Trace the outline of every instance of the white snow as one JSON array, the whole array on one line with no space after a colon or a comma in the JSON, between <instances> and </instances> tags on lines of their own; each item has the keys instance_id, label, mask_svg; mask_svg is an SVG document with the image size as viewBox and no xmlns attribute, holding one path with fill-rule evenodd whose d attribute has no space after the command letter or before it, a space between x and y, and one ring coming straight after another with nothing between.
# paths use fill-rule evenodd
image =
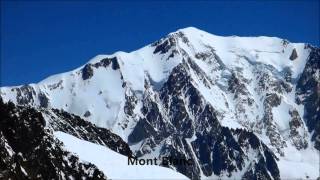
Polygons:
<instances>
[{"instance_id":1,"label":"white snow","mask_svg":"<svg viewBox=\"0 0 320 180\"><path fill-rule=\"evenodd\" d=\"M292 78L298 78L304 68L310 52L303 43L284 43L283 39L272 37L241 37L233 36L225 37L213 35L192 27L179 30L188 38L189 44L177 39L176 49L181 53L169 58L172 50L164 54L159 53L153 54L154 48L150 45L129 53L119 51L111 55L99 55L91 59L89 63L94 64L105 58L117 57L120 69L114 71L110 66L106 67L93 68L93 77L84 81L81 76L81 70L85 65L68 72L51 76L37 84L29 84L35 89L36 93L43 92L49 97L49 107L60 109L76 114L100 127L108 128L126 141L136 122L140 118L145 81L148 77L154 89L161 87L171 73L172 69L182 62L183 56L182 50L204 71L213 84L207 87L195 71L191 70L192 82L206 101L211 104L218 113L217 117L223 126L234 128L242 128L262 132L256 133L263 142L270 146L269 138L265 135L265 130L254 126L263 119L264 111L263 102L265 94L273 91L266 91L258 92L258 83L253 72L264 66L256 66L257 64L268 65L273 70L265 70L276 80L285 68L289 68L292 72ZM288 147L285 151L285 158L280 158L280 167L281 176L291 178L295 177L304 178L306 173L313 178L318 169L311 157L303 159L302 155L309 153L315 156L314 151L298 151L287 141ZM290 116L289 109L296 109L303 119L303 105L297 105L295 101L295 84L293 83L293 90L289 93L278 94L281 98L281 105L272 108L272 115L279 131L286 141L288 135ZM249 94L243 97L235 98L233 93L228 92L228 82L232 71L237 72L247 81L245 85ZM121 122L128 119L124 113L125 94L131 89L137 96L138 102L134 112L137 116L128 120L128 128L122 129ZM210 64L195 57L196 53L212 51L207 46L212 47L226 68L221 70L216 69L217 63ZM1 87L0 95L6 102L10 100L16 104L17 92L11 89L15 87ZM89 147L99 152L106 151L112 151L102 147L90 145ZM292 62L289 58L295 48L299 57ZM89 158L100 159L79 151L85 160ZM254 99L253 105L249 106L246 102L247 97ZM39 106L40 102L35 94L33 106ZM85 111L90 111L92 116L84 117ZM70 147L73 148L77 145L67 141ZM61 136L68 140L73 138L66 135ZM99 162L102 166L108 168L109 166ZM290 167L296 167L292 173ZM319 78L319 71L314 75ZM51 89L55 85L59 86L55 89ZM76 140L84 144L89 143ZM124 88L123 81L127 84ZM133 147L138 149L138 144ZM134 170L140 173L144 171Z\"/></svg>"},{"instance_id":2,"label":"white snow","mask_svg":"<svg viewBox=\"0 0 320 180\"><path fill-rule=\"evenodd\" d=\"M244 37L230 36L226 37L213 35L206 32L192 27L181 29L181 30L188 38L196 51L201 51L205 47L202 45L210 45L215 49L217 54L228 67L236 66L240 63L237 60L239 56L245 56L253 63L261 63L271 65L277 69L278 71L282 71L285 67L289 67L293 72L292 77L295 78L300 74L301 74L306 63L307 58L310 52L309 50L304 49L305 43L290 43L286 45L282 44L284 40L276 37L267 37L263 36L257 37ZM298 58L293 61L292 62L289 58L294 48L297 50Z\"/></svg>"},{"instance_id":3,"label":"white snow","mask_svg":"<svg viewBox=\"0 0 320 180\"><path fill-rule=\"evenodd\" d=\"M111 179L169 179L176 180L189 179L181 174L176 172L171 169L159 166L153 165L128 165L128 158L103 146L82 140L68 134L59 131L54 133L55 136L61 141L62 141L67 151L72 152L79 156L79 159L86 162L89 162L97 166L100 170L104 172L107 177Z\"/></svg>"},{"instance_id":4,"label":"white snow","mask_svg":"<svg viewBox=\"0 0 320 180\"><path fill-rule=\"evenodd\" d=\"M280 175L281 179L307 179L307 177L310 179L317 179L320 175L320 152L315 149L311 147L307 149L303 149L299 151L295 148L290 145L288 147L284 149L285 153L285 157L279 157L280 161L278 161L278 166L280 171ZM313 146L313 144L310 144L310 146Z\"/></svg>"},{"instance_id":5,"label":"white snow","mask_svg":"<svg viewBox=\"0 0 320 180\"><path fill-rule=\"evenodd\" d=\"M292 117L290 116L289 111L291 107L291 106L283 101L282 101L280 105L272 109L273 118L277 124L279 128L280 131L284 131L289 130L289 121L290 121Z\"/></svg>"}]
</instances>

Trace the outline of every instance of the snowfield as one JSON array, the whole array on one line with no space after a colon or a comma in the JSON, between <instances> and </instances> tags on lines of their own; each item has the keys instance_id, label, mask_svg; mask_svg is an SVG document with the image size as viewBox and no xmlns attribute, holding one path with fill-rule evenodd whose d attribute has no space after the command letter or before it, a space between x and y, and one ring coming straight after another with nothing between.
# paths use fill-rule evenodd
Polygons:
<instances>
[{"instance_id":1,"label":"snowfield","mask_svg":"<svg viewBox=\"0 0 320 180\"><path fill-rule=\"evenodd\" d=\"M53 134L61 141L62 141L67 151L74 153L79 156L79 159L83 161L89 162L97 166L100 170L104 172L108 179L120 180L127 179L154 179L183 180L187 180L188 178L181 174L170 169L154 165L146 165L142 166L138 165L128 165L128 158L107 148L107 147L99 145L86 141L77 138L68 134L58 131Z\"/></svg>"}]
</instances>

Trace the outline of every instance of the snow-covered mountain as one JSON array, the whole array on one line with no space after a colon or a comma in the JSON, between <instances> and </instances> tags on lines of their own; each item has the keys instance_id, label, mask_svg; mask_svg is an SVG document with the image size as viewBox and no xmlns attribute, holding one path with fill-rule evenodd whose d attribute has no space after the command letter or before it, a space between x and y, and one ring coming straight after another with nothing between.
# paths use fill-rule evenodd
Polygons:
<instances>
[{"instance_id":1,"label":"snow-covered mountain","mask_svg":"<svg viewBox=\"0 0 320 180\"><path fill-rule=\"evenodd\" d=\"M33 107L39 110L47 121L53 126L59 124L59 120L53 122L51 117L55 117L53 108L77 115L103 129L107 129L119 136L128 143L133 154L140 158L159 158L167 156L192 160L193 166L168 166L192 179L219 178L268 179L319 178L319 159L318 152L320 145L316 138L320 135L320 49L303 43L292 43L283 39L272 37L240 37L234 36L226 37L216 36L195 28L186 28L170 34L156 42L130 53L118 52L111 55L98 55L82 66L72 71L52 76L36 84L1 88L1 97L5 102L12 101L14 104ZM84 134L82 139L87 140Z\"/></svg>"}]
</instances>

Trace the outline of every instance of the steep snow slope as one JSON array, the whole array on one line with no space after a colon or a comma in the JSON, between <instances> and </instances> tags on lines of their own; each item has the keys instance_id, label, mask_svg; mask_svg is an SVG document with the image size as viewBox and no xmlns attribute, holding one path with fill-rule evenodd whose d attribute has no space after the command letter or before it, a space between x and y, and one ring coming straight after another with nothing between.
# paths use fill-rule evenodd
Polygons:
<instances>
[{"instance_id":1,"label":"steep snow slope","mask_svg":"<svg viewBox=\"0 0 320 180\"><path fill-rule=\"evenodd\" d=\"M65 133L57 131L54 134L58 139L64 143L65 148L69 151L77 154L81 160L92 163L98 167L101 170L107 174L108 172L108 178L115 179L172 179L177 180L188 179L188 178L170 169L153 165L140 166L138 165L127 165L128 158L113 151L105 147L79 139L75 137Z\"/></svg>"},{"instance_id":2,"label":"steep snow slope","mask_svg":"<svg viewBox=\"0 0 320 180\"><path fill-rule=\"evenodd\" d=\"M216 176L229 177L247 174L256 158L251 158L252 150L244 147L230 130L237 128L254 133L269 149L277 156L281 179L292 177L286 166L295 166L299 156L306 152L312 157L318 157L317 151L314 147L320 126L319 121L319 62L320 56L319 49L302 43L290 43L289 41L273 37L223 37L213 35L195 28L185 28L173 33L158 41L131 53L119 52L112 55L101 55L97 56L84 65L72 71L50 77L36 84L22 86L1 88L1 96L6 101L10 100L17 104L38 107L54 107L80 116L101 127L108 128L128 142L136 155L158 157L169 153L193 158L196 165L192 168L170 167L193 178ZM299 172L294 174L295 178L316 178L319 164L317 158L301 158ZM217 160L211 157L224 148L236 154L240 151L244 153L236 157L221 156L221 161L231 161L226 165L216 164ZM278 172L268 172L268 170L261 170L264 175L277 179ZM227 143L235 140L237 146ZM213 148L205 147L204 144L211 144ZM220 131L226 133L219 136ZM227 141L220 140L223 136ZM223 143L222 148L217 142ZM253 152L258 154L265 152ZM235 163L241 164L235 167ZM210 149L208 153L205 149Z\"/></svg>"}]
</instances>

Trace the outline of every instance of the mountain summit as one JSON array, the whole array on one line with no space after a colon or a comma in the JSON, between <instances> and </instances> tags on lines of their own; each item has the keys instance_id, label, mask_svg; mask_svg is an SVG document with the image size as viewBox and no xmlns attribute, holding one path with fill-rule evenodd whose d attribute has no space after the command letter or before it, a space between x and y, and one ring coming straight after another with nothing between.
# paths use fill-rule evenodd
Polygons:
<instances>
[{"instance_id":1,"label":"mountain summit","mask_svg":"<svg viewBox=\"0 0 320 180\"><path fill-rule=\"evenodd\" d=\"M59 109L78 116L100 128L107 129L121 138L129 145L133 155L142 158L152 158L171 157L192 160L192 166L162 164L183 174L192 179L216 178L263 179L286 179L309 178L314 179L319 176L319 158L316 151L320 149L320 144L316 140L320 133L319 101L320 81L320 49L304 43L292 43L286 40L274 37L241 37L233 36L225 37L213 35L190 26L172 33L153 43L130 53L118 52L111 55L98 55L82 66L72 71L52 76L36 84L1 88L1 96L4 102L10 101L19 106L30 106L40 111L47 122L52 122L51 109Z\"/></svg>"}]
</instances>

